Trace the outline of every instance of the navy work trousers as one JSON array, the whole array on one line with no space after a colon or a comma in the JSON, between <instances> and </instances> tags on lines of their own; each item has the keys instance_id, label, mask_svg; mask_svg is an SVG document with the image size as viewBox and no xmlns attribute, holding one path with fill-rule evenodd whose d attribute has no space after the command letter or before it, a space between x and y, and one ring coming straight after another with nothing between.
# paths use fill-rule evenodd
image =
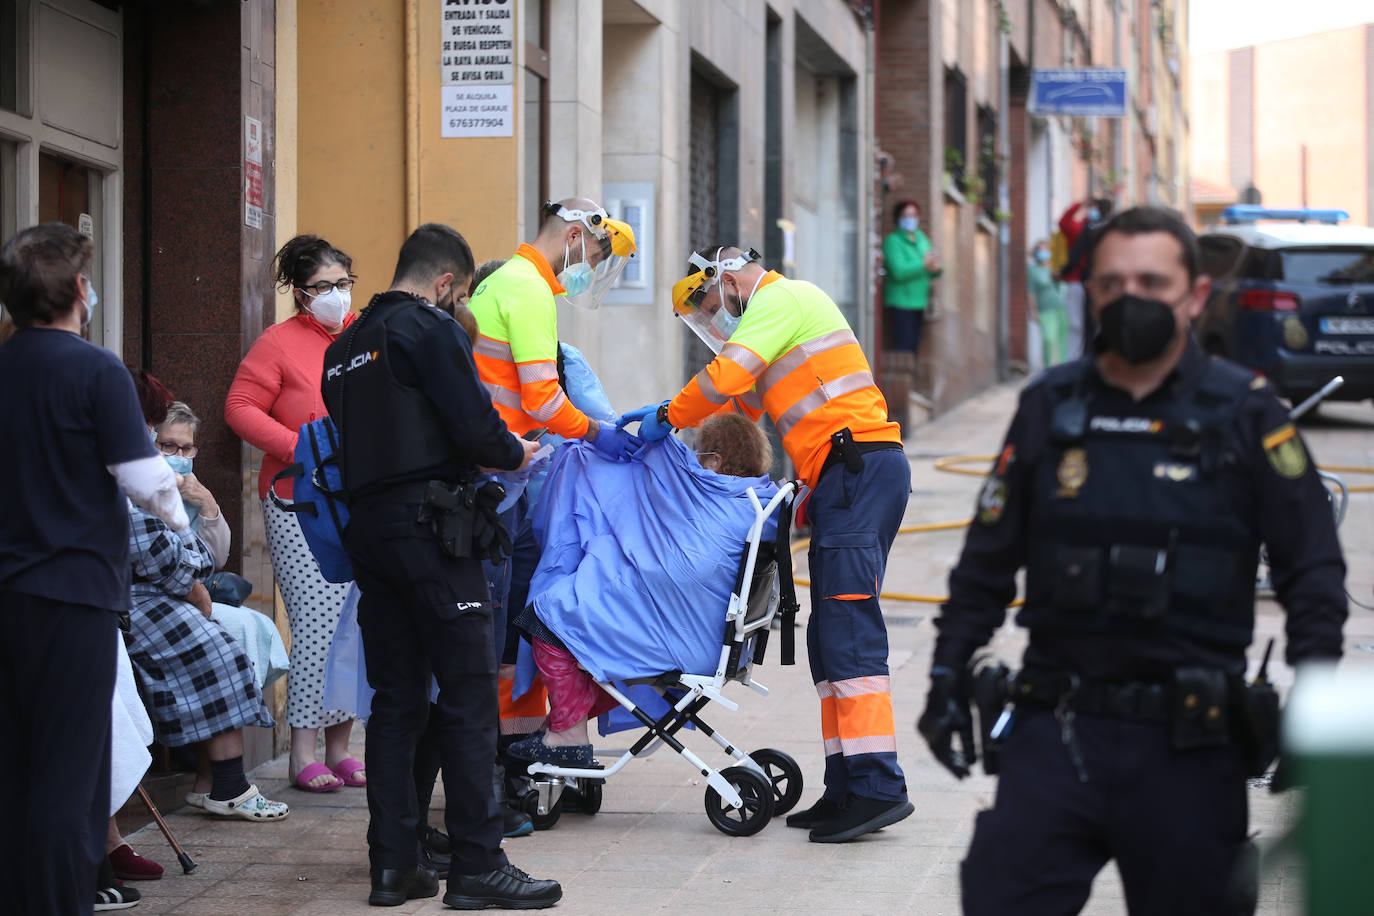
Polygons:
<instances>
[{"instance_id":1,"label":"navy work trousers","mask_svg":"<svg viewBox=\"0 0 1374 916\"><path fill-rule=\"evenodd\" d=\"M972 843L961 869L963 907L967 916L1077 914L1088 898L1094 877L1111 858L1117 861L1130 914L1234 916L1253 912L1253 886L1236 888L1246 846L1247 807L1245 774L1240 751L1235 745L1178 752L1170 748L1168 726L1095 716L1077 716L1074 725L1089 781L1081 782L1053 711L1020 707L1001 755L1001 770L994 807L978 814Z\"/></svg>"},{"instance_id":2,"label":"navy work trousers","mask_svg":"<svg viewBox=\"0 0 1374 916\"><path fill-rule=\"evenodd\" d=\"M904 513L910 491L910 465L900 447L865 453L862 471L852 472L841 462L822 472L807 507L812 533L809 554L811 613L806 636L811 673L821 699L822 734L826 757L824 796L839 803L847 793L883 800L900 800L906 797L905 779L897 760L888 671L888 638L878 598L890 548Z\"/></svg>"},{"instance_id":3,"label":"navy work trousers","mask_svg":"<svg viewBox=\"0 0 1374 916\"><path fill-rule=\"evenodd\" d=\"M117 617L112 611L0 590L0 732L7 744L0 756L0 781L10 801L8 823L0 833L0 883L5 888L0 913L91 914L95 902L97 867L103 857L110 810L110 737L111 705L116 675Z\"/></svg>"},{"instance_id":4,"label":"navy work trousers","mask_svg":"<svg viewBox=\"0 0 1374 916\"><path fill-rule=\"evenodd\" d=\"M476 559L456 559L444 553L430 527L415 522L419 505L364 503L354 507L344 539L361 593L359 616L369 683L376 692L367 731L370 864L374 869L411 867L417 863L419 815L414 772L415 748L432 710L429 702L431 671L439 687L434 730L443 772L446 800L445 825L453 845L452 874L478 874L504 866L501 819L495 805L492 780L497 730L496 662L492 644L491 610L480 562Z\"/></svg>"}]
</instances>

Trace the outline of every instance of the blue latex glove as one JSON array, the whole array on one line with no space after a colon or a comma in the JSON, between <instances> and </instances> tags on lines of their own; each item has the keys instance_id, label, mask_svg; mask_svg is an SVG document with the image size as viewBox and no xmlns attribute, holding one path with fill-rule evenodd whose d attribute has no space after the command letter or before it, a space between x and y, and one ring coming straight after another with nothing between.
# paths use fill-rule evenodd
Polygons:
<instances>
[{"instance_id":1,"label":"blue latex glove","mask_svg":"<svg viewBox=\"0 0 1374 916\"><path fill-rule=\"evenodd\" d=\"M644 406L621 415L616 424L617 428L623 428L631 422L638 421L642 421L647 417L655 415L661 404L667 402L662 402Z\"/></svg>"},{"instance_id":2,"label":"blue latex glove","mask_svg":"<svg viewBox=\"0 0 1374 916\"><path fill-rule=\"evenodd\" d=\"M608 423L600 423L599 430L595 439L590 440L591 444L600 454L613 460L628 460L644 443L642 439Z\"/></svg>"},{"instance_id":3,"label":"blue latex glove","mask_svg":"<svg viewBox=\"0 0 1374 916\"><path fill-rule=\"evenodd\" d=\"M620 423L623 424L638 419L640 423L639 435L645 441L650 443L659 441L667 437L672 431L672 427L666 423L658 421L659 410L669 403L665 401L658 404L648 405L630 412L622 416Z\"/></svg>"}]
</instances>

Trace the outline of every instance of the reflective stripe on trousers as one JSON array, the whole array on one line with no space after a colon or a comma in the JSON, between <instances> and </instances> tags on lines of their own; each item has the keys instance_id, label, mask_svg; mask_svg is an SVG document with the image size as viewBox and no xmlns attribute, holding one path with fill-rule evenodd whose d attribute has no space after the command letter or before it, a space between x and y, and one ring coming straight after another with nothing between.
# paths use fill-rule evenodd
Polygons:
<instances>
[{"instance_id":1,"label":"reflective stripe on trousers","mask_svg":"<svg viewBox=\"0 0 1374 916\"><path fill-rule=\"evenodd\" d=\"M906 797L904 775L897 761L895 728L889 684L887 635L878 599L890 547L899 526L910 489L910 466L901 448L867 452L861 472L853 473L840 463L827 470L819 480L808 507L812 526L810 560L812 613L806 638L812 675L821 699L822 735L826 752L825 797L838 801L848 792L887 801Z\"/></svg>"}]
</instances>

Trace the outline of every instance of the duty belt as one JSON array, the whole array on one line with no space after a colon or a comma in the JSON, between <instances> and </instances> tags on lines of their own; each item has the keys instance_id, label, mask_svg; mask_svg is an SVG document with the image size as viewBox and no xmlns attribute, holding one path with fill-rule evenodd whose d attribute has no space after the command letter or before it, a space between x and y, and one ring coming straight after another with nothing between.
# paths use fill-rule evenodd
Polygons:
<instances>
[{"instance_id":1,"label":"duty belt","mask_svg":"<svg viewBox=\"0 0 1374 916\"><path fill-rule=\"evenodd\" d=\"M365 492L351 498L350 503L355 506L380 503L414 505L419 505L424 501L429 480L413 480L389 484L374 485Z\"/></svg>"},{"instance_id":2,"label":"duty belt","mask_svg":"<svg viewBox=\"0 0 1374 916\"><path fill-rule=\"evenodd\" d=\"M1161 724L1169 720L1169 687L1164 683L1138 681L1118 682L1091 680L1078 680L1066 674L1047 674L1022 672L1011 687L1011 700L1019 704L1055 709L1062 704L1079 714Z\"/></svg>"},{"instance_id":3,"label":"duty belt","mask_svg":"<svg viewBox=\"0 0 1374 916\"><path fill-rule=\"evenodd\" d=\"M818 475L817 479L835 464L844 463L851 472L857 473L863 469L863 456L870 452L891 449L902 449L902 444L890 441L860 442L854 440L851 430L847 427L831 435L831 444L830 449Z\"/></svg>"}]
</instances>

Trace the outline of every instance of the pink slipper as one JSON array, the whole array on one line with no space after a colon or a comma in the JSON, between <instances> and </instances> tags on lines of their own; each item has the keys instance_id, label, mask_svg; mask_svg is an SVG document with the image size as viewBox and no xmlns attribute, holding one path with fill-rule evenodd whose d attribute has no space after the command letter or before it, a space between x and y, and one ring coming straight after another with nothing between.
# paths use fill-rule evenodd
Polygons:
<instances>
[{"instance_id":1,"label":"pink slipper","mask_svg":"<svg viewBox=\"0 0 1374 916\"><path fill-rule=\"evenodd\" d=\"M293 781L296 788L307 792L320 793L330 792L343 788L344 782L336 776L334 783L316 787L309 784L312 780L322 775L334 775L328 767L319 762L312 762L302 769Z\"/></svg>"},{"instance_id":2,"label":"pink slipper","mask_svg":"<svg viewBox=\"0 0 1374 916\"><path fill-rule=\"evenodd\" d=\"M355 774L366 769L365 764L355 758L349 757L342 760L332 768L332 773L342 780L343 784L350 787L367 787L366 776L359 778Z\"/></svg>"}]
</instances>

